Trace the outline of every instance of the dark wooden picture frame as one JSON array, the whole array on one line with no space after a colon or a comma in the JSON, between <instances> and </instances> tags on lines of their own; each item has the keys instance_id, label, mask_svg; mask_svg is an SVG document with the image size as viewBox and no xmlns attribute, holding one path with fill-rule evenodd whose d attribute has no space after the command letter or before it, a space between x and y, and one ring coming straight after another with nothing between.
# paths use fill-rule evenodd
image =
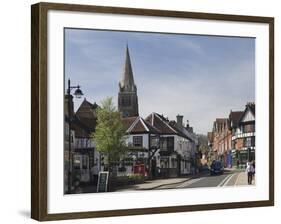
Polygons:
<instances>
[{"instance_id":1,"label":"dark wooden picture frame","mask_svg":"<svg viewBox=\"0 0 281 224\"><path fill-rule=\"evenodd\" d=\"M31 68L31 75L32 79L31 84L32 89L31 94L31 123L32 144L31 151L32 160L31 169L31 187L31 217L39 221L99 217L134 215L164 213L193 211L251 207L270 206L274 206L274 18L266 17L231 15L174 11L170 11L130 8L106 7L100 6L78 5L50 3L39 3L32 6L31 15L31 38L32 42L31 49L31 57L32 61ZM175 206L114 210L52 214L48 214L47 185L47 123L48 125L47 112L48 105L47 100L47 40L47 14L49 10L60 10L78 12L90 12L146 16L154 16L172 18L190 18L210 20L261 23L269 25L269 147L269 200L259 201L248 201L229 203L222 203L198 205Z\"/></svg>"}]
</instances>

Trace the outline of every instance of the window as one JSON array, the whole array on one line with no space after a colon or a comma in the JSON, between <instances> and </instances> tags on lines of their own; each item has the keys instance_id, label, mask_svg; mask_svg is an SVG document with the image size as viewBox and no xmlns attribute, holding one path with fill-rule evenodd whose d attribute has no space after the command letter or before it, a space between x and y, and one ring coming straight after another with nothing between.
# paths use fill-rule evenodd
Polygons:
<instances>
[{"instance_id":1,"label":"window","mask_svg":"<svg viewBox=\"0 0 281 224\"><path fill-rule=\"evenodd\" d=\"M143 145L143 137L141 136L133 136L133 146L136 147L142 147Z\"/></svg>"},{"instance_id":2,"label":"window","mask_svg":"<svg viewBox=\"0 0 281 224\"><path fill-rule=\"evenodd\" d=\"M152 147L158 147L159 140L157 136L153 136L150 138L151 146Z\"/></svg>"},{"instance_id":3,"label":"window","mask_svg":"<svg viewBox=\"0 0 281 224\"><path fill-rule=\"evenodd\" d=\"M244 139L244 146L247 147L255 146L255 138L253 137L248 137Z\"/></svg>"},{"instance_id":4,"label":"window","mask_svg":"<svg viewBox=\"0 0 281 224\"><path fill-rule=\"evenodd\" d=\"M74 155L73 161L74 163L74 169L80 169L80 162L81 164L80 156L78 155Z\"/></svg>"},{"instance_id":5,"label":"window","mask_svg":"<svg viewBox=\"0 0 281 224\"><path fill-rule=\"evenodd\" d=\"M174 137L167 137L167 150L172 151L174 150Z\"/></svg>"},{"instance_id":6,"label":"window","mask_svg":"<svg viewBox=\"0 0 281 224\"><path fill-rule=\"evenodd\" d=\"M243 126L243 131L244 133L255 132L255 124L247 124Z\"/></svg>"},{"instance_id":7,"label":"window","mask_svg":"<svg viewBox=\"0 0 281 224\"><path fill-rule=\"evenodd\" d=\"M175 160L177 159L173 158L171 160L172 165L171 163L171 168L175 168L175 163L176 165Z\"/></svg>"},{"instance_id":8,"label":"window","mask_svg":"<svg viewBox=\"0 0 281 224\"><path fill-rule=\"evenodd\" d=\"M252 137L251 140L252 146L255 146L255 137Z\"/></svg>"},{"instance_id":9,"label":"window","mask_svg":"<svg viewBox=\"0 0 281 224\"><path fill-rule=\"evenodd\" d=\"M166 138L162 137L160 137L160 149L163 150L167 150L167 145Z\"/></svg>"},{"instance_id":10,"label":"window","mask_svg":"<svg viewBox=\"0 0 281 224\"><path fill-rule=\"evenodd\" d=\"M83 157L82 155L82 169L87 169L88 167L88 158L85 154Z\"/></svg>"}]
</instances>

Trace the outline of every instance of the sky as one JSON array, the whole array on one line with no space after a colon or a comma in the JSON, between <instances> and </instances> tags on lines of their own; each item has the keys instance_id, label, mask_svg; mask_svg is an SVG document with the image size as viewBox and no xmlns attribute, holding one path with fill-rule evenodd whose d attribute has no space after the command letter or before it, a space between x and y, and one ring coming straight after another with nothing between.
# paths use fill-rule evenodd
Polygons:
<instances>
[{"instance_id":1,"label":"sky","mask_svg":"<svg viewBox=\"0 0 281 224\"><path fill-rule=\"evenodd\" d=\"M184 115L184 121L189 120L189 125L193 126L195 133L204 134L212 130L213 121L217 118L228 117L230 111L244 110L246 103L255 101L255 38L213 36L178 34L154 33L75 29L65 29L65 84L69 78L72 85L80 85L84 94L83 99L74 99L75 111L86 97L89 102L100 104L100 101L107 97L112 97L116 106L118 97L118 84L122 76L123 67L125 62L125 50L128 43L135 83L137 85L139 108L139 114L144 118L153 112L161 113L170 120L176 120L176 114Z\"/></svg>"}]
</instances>

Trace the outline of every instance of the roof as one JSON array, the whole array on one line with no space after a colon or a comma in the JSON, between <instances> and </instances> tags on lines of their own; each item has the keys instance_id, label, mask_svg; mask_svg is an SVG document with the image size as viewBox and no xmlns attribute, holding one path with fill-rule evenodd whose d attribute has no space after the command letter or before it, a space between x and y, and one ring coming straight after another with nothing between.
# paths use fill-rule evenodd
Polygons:
<instances>
[{"instance_id":1,"label":"roof","mask_svg":"<svg viewBox=\"0 0 281 224\"><path fill-rule=\"evenodd\" d=\"M126 128L126 132L131 134L144 133L152 133L157 134L160 132L156 128L152 126L146 121L141 117L139 116L135 117L130 117L122 118L122 122L125 128Z\"/></svg>"},{"instance_id":2,"label":"roof","mask_svg":"<svg viewBox=\"0 0 281 224\"><path fill-rule=\"evenodd\" d=\"M127 45L126 50L125 62L124 67L122 77L119 83L120 88L123 89L130 91L134 91L136 88L134 81L133 73L132 68L129 51L128 47Z\"/></svg>"},{"instance_id":3,"label":"roof","mask_svg":"<svg viewBox=\"0 0 281 224\"><path fill-rule=\"evenodd\" d=\"M170 121L169 124L170 124L172 128L176 130L178 135L185 138L191 140L189 141L194 141L191 137L190 135L189 137L190 133L188 136L188 131L183 127L179 127L175 121Z\"/></svg>"},{"instance_id":4,"label":"roof","mask_svg":"<svg viewBox=\"0 0 281 224\"><path fill-rule=\"evenodd\" d=\"M215 122L219 124L221 124L227 122L227 118L216 118L216 121Z\"/></svg>"},{"instance_id":5,"label":"roof","mask_svg":"<svg viewBox=\"0 0 281 224\"><path fill-rule=\"evenodd\" d=\"M75 132L75 137L78 138L87 138L91 137L92 130L86 125L76 116L75 115L74 119L71 124L72 128Z\"/></svg>"},{"instance_id":6,"label":"roof","mask_svg":"<svg viewBox=\"0 0 281 224\"><path fill-rule=\"evenodd\" d=\"M255 116L255 103L253 102L248 102L245 107L245 109L242 114L239 120L240 123L242 120L242 119L248 110L252 112L253 116Z\"/></svg>"},{"instance_id":7,"label":"roof","mask_svg":"<svg viewBox=\"0 0 281 224\"><path fill-rule=\"evenodd\" d=\"M249 109L253 114L255 117L255 103L253 102L249 102L251 103L247 103L246 107L250 108Z\"/></svg>"},{"instance_id":8,"label":"roof","mask_svg":"<svg viewBox=\"0 0 281 224\"><path fill-rule=\"evenodd\" d=\"M145 120L147 122L152 126L158 130L159 130L160 134L178 134L176 130L170 125L168 120L161 115L157 113L153 113L149 115Z\"/></svg>"},{"instance_id":9,"label":"roof","mask_svg":"<svg viewBox=\"0 0 281 224\"><path fill-rule=\"evenodd\" d=\"M231 111L229 115L229 119L231 123L232 120L232 127L235 128L237 127L242 116L244 112L242 111Z\"/></svg>"},{"instance_id":10,"label":"roof","mask_svg":"<svg viewBox=\"0 0 281 224\"><path fill-rule=\"evenodd\" d=\"M86 99L85 97L83 101L76 112L76 115L82 117L86 117L93 118L91 117L95 116L95 111L99 106L95 103L93 104L86 100Z\"/></svg>"},{"instance_id":11,"label":"roof","mask_svg":"<svg viewBox=\"0 0 281 224\"><path fill-rule=\"evenodd\" d=\"M95 130L97 117L96 116L96 110L99 106L95 103L93 104L86 100L86 97L81 104L76 112L76 116L79 120L81 122L92 132Z\"/></svg>"},{"instance_id":12,"label":"roof","mask_svg":"<svg viewBox=\"0 0 281 224\"><path fill-rule=\"evenodd\" d=\"M133 116L135 117L128 117L122 118L122 123L125 129L128 130L129 128L137 118L137 116Z\"/></svg>"},{"instance_id":13,"label":"roof","mask_svg":"<svg viewBox=\"0 0 281 224\"><path fill-rule=\"evenodd\" d=\"M227 118L216 118L216 119L213 124L213 132L221 132L225 130L225 129L229 129L230 125L229 124L229 119Z\"/></svg>"}]
</instances>

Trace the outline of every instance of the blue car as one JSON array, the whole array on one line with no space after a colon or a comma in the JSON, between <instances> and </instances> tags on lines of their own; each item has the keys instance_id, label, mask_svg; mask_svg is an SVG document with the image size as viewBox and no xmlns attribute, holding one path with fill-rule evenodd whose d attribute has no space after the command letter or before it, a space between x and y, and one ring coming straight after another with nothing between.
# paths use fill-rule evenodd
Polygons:
<instances>
[{"instance_id":1,"label":"blue car","mask_svg":"<svg viewBox=\"0 0 281 224\"><path fill-rule=\"evenodd\" d=\"M211 165L210 168L210 174L213 175L223 174L224 170L223 165L221 161L218 161L214 160Z\"/></svg>"}]
</instances>

